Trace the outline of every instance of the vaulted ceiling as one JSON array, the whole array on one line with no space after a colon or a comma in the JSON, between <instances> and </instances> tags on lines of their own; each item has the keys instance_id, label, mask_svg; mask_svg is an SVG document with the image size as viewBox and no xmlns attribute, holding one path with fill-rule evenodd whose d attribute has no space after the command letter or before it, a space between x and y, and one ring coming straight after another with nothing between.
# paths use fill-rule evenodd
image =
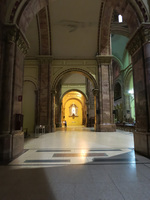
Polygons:
<instances>
[{"instance_id":1,"label":"vaulted ceiling","mask_svg":"<svg viewBox=\"0 0 150 200\"><path fill-rule=\"evenodd\" d=\"M91 59L95 58L96 54L110 54L110 33L123 35L127 37L131 36L141 22L145 22L149 21L149 0L84 0L62 0L64 1L56 0L16 0L0 1L0 5L3 9L0 13L0 18L6 23L17 23L26 36L29 42L31 47L27 56L50 55L57 59L85 59ZM122 14L124 21L123 25L116 23L114 19L114 13Z\"/></svg>"}]
</instances>

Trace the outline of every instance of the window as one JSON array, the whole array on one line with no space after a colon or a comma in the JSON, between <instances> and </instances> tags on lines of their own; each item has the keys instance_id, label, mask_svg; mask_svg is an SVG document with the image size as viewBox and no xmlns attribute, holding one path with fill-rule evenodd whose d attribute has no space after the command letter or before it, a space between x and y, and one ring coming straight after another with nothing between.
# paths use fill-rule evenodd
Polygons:
<instances>
[{"instance_id":1,"label":"window","mask_svg":"<svg viewBox=\"0 0 150 200\"><path fill-rule=\"evenodd\" d=\"M123 22L123 18L122 15L118 15L118 22L121 23Z\"/></svg>"}]
</instances>

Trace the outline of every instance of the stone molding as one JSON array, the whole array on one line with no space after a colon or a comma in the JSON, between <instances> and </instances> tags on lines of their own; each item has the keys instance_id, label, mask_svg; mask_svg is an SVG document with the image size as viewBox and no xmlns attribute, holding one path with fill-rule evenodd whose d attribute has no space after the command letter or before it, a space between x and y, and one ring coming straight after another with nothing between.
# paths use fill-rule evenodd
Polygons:
<instances>
[{"instance_id":1,"label":"stone molding","mask_svg":"<svg viewBox=\"0 0 150 200\"><path fill-rule=\"evenodd\" d=\"M53 57L50 55L39 55L37 58L37 59L40 63L41 64L51 64L53 60Z\"/></svg>"},{"instance_id":2,"label":"stone molding","mask_svg":"<svg viewBox=\"0 0 150 200\"><path fill-rule=\"evenodd\" d=\"M96 58L98 65L102 64L106 64L109 65L110 64L112 60L112 56L110 55L97 55Z\"/></svg>"},{"instance_id":3,"label":"stone molding","mask_svg":"<svg viewBox=\"0 0 150 200\"><path fill-rule=\"evenodd\" d=\"M132 55L145 44L150 42L150 23L145 23L141 24L141 25L134 34L130 40L127 45L127 48L130 54Z\"/></svg>"},{"instance_id":4,"label":"stone molding","mask_svg":"<svg viewBox=\"0 0 150 200\"><path fill-rule=\"evenodd\" d=\"M94 75L90 73L87 69L83 69L80 67L79 66L75 68L70 66L71 67L67 67L67 69L64 65L64 67L60 69L56 75L55 77L53 73L52 76L52 88L56 88L57 84L58 84L59 80L61 80L66 74L74 72L79 73L83 75L89 79L89 81L90 79L92 83L95 88L98 88L97 80Z\"/></svg>"},{"instance_id":5,"label":"stone molding","mask_svg":"<svg viewBox=\"0 0 150 200\"><path fill-rule=\"evenodd\" d=\"M28 50L30 47L29 43L26 38L25 35L24 35L16 24L5 24L4 27L4 32L3 30L4 38L5 40L10 43L14 43L18 45L17 46L24 54L25 55L27 54Z\"/></svg>"}]
</instances>

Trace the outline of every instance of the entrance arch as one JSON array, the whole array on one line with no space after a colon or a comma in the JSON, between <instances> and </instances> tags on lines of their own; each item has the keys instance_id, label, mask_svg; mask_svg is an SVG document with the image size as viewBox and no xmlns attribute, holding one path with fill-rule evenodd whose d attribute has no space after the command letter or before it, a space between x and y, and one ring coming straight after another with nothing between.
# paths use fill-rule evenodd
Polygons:
<instances>
[{"instance_id":1,"label":"entrance arch","mask_svg":"<svg viewBox=\"0 0 150 200\"><path fill-rule=\"evenodd\" d=\"M66 120L65 111L63 113L63 110L65 106L63 105L63 101L62 101L65 96L66 95L70 92L74 92L79 93L84 97L84 101L83 103L81 102L79 103L79 99L74 98L74 99L78 105L78 102L80 105L80 109L84 109L80 112L80 115L82 111L82 122L80 121L80 125L84 125L87 126L87 122L88 114L89 114L88 109L91 111L87 105L88 105L88 96L86 91L83 91L77 88L70 88L67 90L62 92L60 96L59 96L56 94L61 92L57 91L59 89L60 91L60 86L59 88L60 84L62 89L63 86L61 82L66 76L78 73L86 77L85 81L87 81L91 83L90 89L93 96L93 113L95 113L94 115L96 115L96 108L95 110L94 107L94 96L92 92L93 88L94 90L97 89L98 91L98 86L96 81L93 75L92 75L88 72L82 69L75 68L71 69L70 69L66 70L58 75L57 76L54 80L52 88L52 105L56 104L55 109L52 108L53 111L52 116L53 119L56 119L56 122L53 121L53 127L57 126L57 123L59 126L61 122L62 125L62 121L65 120ZM68 106L67 108L69 113L69 107L74 103L70 101ZM87 90L87 84L88 83L84 82L85 90ZM59 110L59 114L62 113L61 120L58 114L58 110ZM72 115L67 115L70 117L69 120L70 122L71 116ZM58 106L62 103L62 107ZM58 103L58 98L59 99L59 105ZM91 116L94 118L96 116ZM59 123L58 121L57 117L58 119L59 117ZM96 107L96 102L95 105ZM77 123L78 124L79 126L79 123ZM54 92L55 91L57 92ZM54 130L55 132L55 129Z\"/></svg>"},{"instance_id":2,"label":"entrance arch","mask_svg":"<svg viewBox=\"0 0 150 200\"><path fill-rule=\"evenodd\" d=\"M72 90L68 90L63 94L62 95L60 99L60 103L61 102L64 96L68 93L72 91L75 91L81 93L85 98L87 102L88 100L88 99L87 95L82 92L81 90L77 89L70 89Z\"/></svg>"},{"instance_id":3,"label":"entrance arch","mask_svg":"<svg viewBox=\"0 0 150 200\"><path fill-rule=\"evenodd\" d=\"M86 127L87 117L87 108L85 95L84 94L79 92L74 90L75 91L70 91L65 93L65 95L63 95L61 106L61 117L62 125L63 127L63 122L66 121L68 126L78 126L85 125Z\"/></svg>"},{"instance_id":4,"label":"entrance arch","mask_svg":"<svg viewBox=\"0 0 150 200\"><path fill-rule=\"evenodd\" d=\"M98 85L95 78L94 77L94 76L87 71L79 68L70 68L66 70L65 70L58 75L54 80L52 85L52 89L53 91L56 90L57 85L58 83L65 75L75 73L79 73L88 78L92 83L95 89L98 89Z\"/></svg>"}]
</instances>

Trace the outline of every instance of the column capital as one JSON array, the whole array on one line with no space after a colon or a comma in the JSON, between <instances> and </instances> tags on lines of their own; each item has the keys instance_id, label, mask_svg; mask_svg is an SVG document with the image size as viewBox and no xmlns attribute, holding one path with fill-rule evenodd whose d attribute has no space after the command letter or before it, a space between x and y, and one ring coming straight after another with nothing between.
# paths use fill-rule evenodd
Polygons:
<instances>
[{"instance_id":1,"label":"column capital","mask_svg":"<svg viewBox=\"0 0 150 200\"><path fill-rule=\"evenodd\" d=\"M37 58L38 61L42 64L51 64L53 60L53 59L52 55L39 55Z\"/></svg>"},{"instance_id":2,"label":"column capital","mask_svg":"<svg viewBox=\"0 0 150 200\"><path fill-rule=\"evenodd\" d=\"M150 42L150 23L142 23L141 25L136 31L133 35L129 42L128 41L127 48L128 50L131 55L132 55L145 44Z\"/></svg>"},{"instance_id":3,"label":"column capital","mask_svg":"<svg viewBox=\"0 0 150 200\"><path fill-rule=\"evenodd\" d=\"M17 47L26 55L28 51L28 50L30 47L29 43L27 39L23 33L16 24L4 24L3 31L3 35L4 39L8 42L17 44Z\"/></svg>"},{"instance_id":4,"label":"column capital","mask_svg":"<svg viewBox=\"0 0 150 200\"><path fill-rule=\"evenodd\" d=\"M15 43L17 41L18 31L19 27L18 29L17 25L13 24L5 24L3 27L3 36L4 40L6 40L8 42Z\"/></svg>"},{"instance_id":5,"label":"column capital","mask_svg":"<svg viewBox=\"0 0 150 200\"><path fill-rule=\"evenodd\" d=\"M51 94L55 96L57 93L57 91L55 90L51 90Z\"/></svg>"},{"instance_id":6,"label":"column capital","mask_svg":"<svg viewBox=\"0 0 150 200\"><path fill-rule=\"evenodd\" d=\"M92 90L94 96L98 96L99 90L100 89L96 88Z\"/></svg>"},{"instance_id":7,"label":"column capital","mask_svg":"<svg viewBox=\"0 0 150 200\"><path fill-rule=\"evenodd\" d=\"M112 59L112 55L97 55L96 58L98 64L105 64L109 65L111 63Z\"/></svg>"}]
</instances>

